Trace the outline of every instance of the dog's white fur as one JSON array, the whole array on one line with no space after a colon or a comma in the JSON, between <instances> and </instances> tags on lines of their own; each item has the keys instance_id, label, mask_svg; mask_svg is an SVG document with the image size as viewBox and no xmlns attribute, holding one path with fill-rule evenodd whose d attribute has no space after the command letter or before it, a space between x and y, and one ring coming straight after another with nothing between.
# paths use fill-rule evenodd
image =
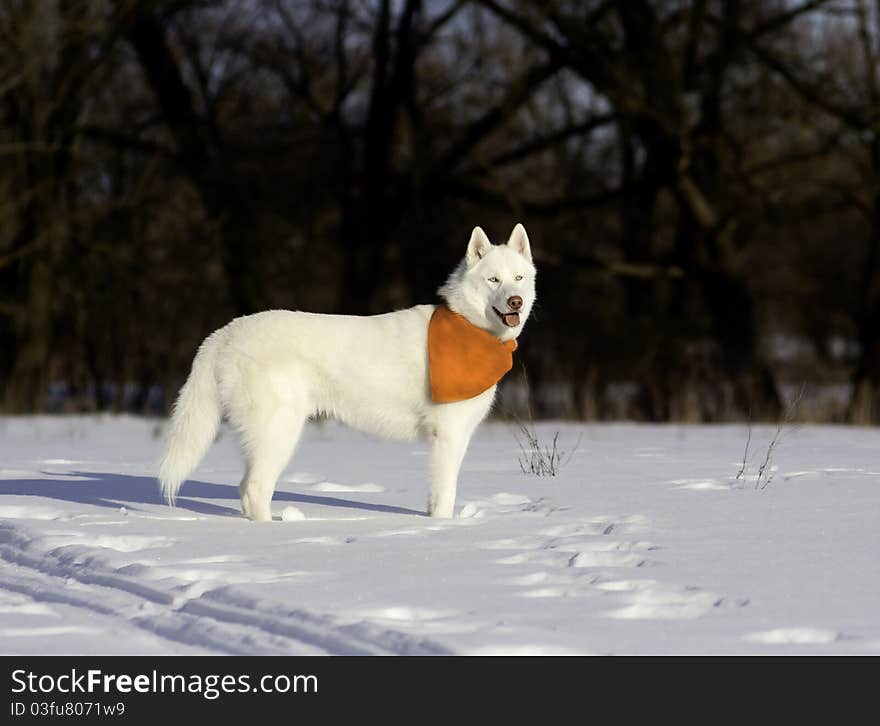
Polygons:
<instances>
[{"instance_id":1,"label":"dog's white fur","mask_svg":"<svg viewBox=\"0 0 880 726\"><path fill-rule=\"evenodd\" d=\"M464 402L434 404L430 397L427 352L428 323L436 306L423 305L377 316L342 316L275 310L238 318L208 336L197 351L189 376L175 404L159 478L162 492L172 505L182 483L199 462L214 439L222 416L226 416L239 438L247 465L240 489L243 514L254 520L271 520L270 505L277 479L288 463L307 418L321 413L368 432L389 438L408 439L425 436L431 440L429 515L452 517L459 470L472 433L491 408L496 386ZM493 246L481 228L474 228L464 259L438 292L451 309L504 341L519 336L535 299L535 273L527 231L518 223L506 245ZM508 299L516 294L523 300L518 327L506 327L497 314L509 312Z\"/></svg>"}]
</instances>

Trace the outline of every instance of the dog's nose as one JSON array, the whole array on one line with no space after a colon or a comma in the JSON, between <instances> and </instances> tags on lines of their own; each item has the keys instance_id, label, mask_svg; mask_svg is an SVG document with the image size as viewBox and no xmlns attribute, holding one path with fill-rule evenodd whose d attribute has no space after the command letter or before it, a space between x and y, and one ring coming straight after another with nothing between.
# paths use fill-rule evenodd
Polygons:
<instances>
[{"instance_id":1,"label":"dog's nose","mask_svg":"<svg viewBox=\"0 0 880 726\"><path fill-rule=\"evenodd\" d=\"M523 300L521 296L515 295L508 298L507 304L511 310L517 311L521 309L523 305Z\"/></svg>"}]
</instances>

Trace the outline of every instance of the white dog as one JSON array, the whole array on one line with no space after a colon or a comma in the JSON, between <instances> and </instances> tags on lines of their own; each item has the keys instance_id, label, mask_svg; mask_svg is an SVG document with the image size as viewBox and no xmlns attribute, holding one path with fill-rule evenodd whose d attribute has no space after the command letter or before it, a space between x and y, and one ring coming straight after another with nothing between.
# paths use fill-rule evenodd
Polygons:
<instances>
[{"instance_id":1,"label":"white dog","mask_svg":"<svg viewBox=\"0 0 880 726\"><path fill-rule=\"evenodd\" d=\"M491 408L498 380L510 367L510 354L535 301L535 271L526 230L517 224L506 245L492 245L481 228L474 228L464 259L438 292L447 305L424 305L377 316L345 316L274 310L237 318L205 339L194 358L191 372L176 401L159 476L161 490L171 505L185 477L196 467L213 440L224 415L238 435L246 461L246 471L240 487L243 514L254 520L271 520L270 506L277 479L288 463L307 418L321 413L373 434L397 439L429 438L431 442L429 515L452 517L459 470L472 433ZM463 393L443 394L441 373L453 388L479 364L480 353L456 351L460 341L473 337L499 365L488 380ZM434 334L434 320L454 326Z\"/></svg>"}]
</instances>

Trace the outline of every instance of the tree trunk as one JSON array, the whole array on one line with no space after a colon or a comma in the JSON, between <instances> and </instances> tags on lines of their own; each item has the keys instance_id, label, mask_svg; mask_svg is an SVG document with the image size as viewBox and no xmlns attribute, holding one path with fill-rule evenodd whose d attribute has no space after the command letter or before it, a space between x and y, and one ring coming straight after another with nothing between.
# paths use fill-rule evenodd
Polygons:
<instances>
[{"instance_id":1,"label":"tree trunk","mask_svg":"<svg viewBox=\"0 0 880 726\"><path fill-rule=\"evenodd\" d=\"M874 217L872 227L872 233L862 286L861 307L858 317L858 338L861 349L860 356L852 380L852 395L847 414L850 422L861 425L871 425L880 423L880 194L874 200L873 207ZM878 162L880 160L880 138L876 142Z\"/></svg>"},{"instance_id":2,"label":"tree trunk","mask_svg":"<svg viewBox=\"0 0 880 726\"><path fill-rule=\"evenodd\" d=\"M34 249L14 262L6 274L14 293L11 353L3 393L3 403L7 409L17 412L45 410L49 383L55 306L54 291L63 286L62 276L69 274L66 268L57 264L68 238L69 210L66 200L67 181L70 170L75 127L81 106L81 63L87 47L74 33L74 39L57 49L57 60L48 51L40 64L22 77L21 83L8 91L6 107L20 141L47 150L41 153L24 153L19 162L20 189L29 196L20 213L18 223L19 231L11 247L12 252ZM70 28L82 20L76 7L61 6L55 21L62 28ZM27 24L44 21L33 14L21 20Z\"/></svg>"},{"instance_id":3,"label":"tree trunk","mask_svg":"<svg viewBox=\"0 0 880 726\"><path fill-rule=\"evenodd\" d=\"M363 138L363 158L358 187L359 193L345 205L343 212L343 244L346 251L341 292L337 307L339 313L362 314L371 311L380 282L378 271L387 264L387 234L392 221L399 215L391 186L394 145L398 116L413 82L416 49L414 43L416 20L421 8L421 0L407 0L392 36L391 28L392 12L390 0L382 0L373 39L373 74L370 98Z\"/></svg>"},{"instance_id":4,"label":"tree trunk","mask_svg":"<svg viewBox=\"0 0 880 726\"><path fill-rule=\"evenodd\" d=\"M168 126L177 144L181 169L198 191L207 215L219 225L222 249L221 257L233 310L239 316L261 309L263 301L254 262L255 251L248 248L247 240L253 221L246 193L236 182L234 173L228 166L221 142L208 122L196 113L191 93L184 82L181 70L165 36L164 28L154 15L142 12L134 19L129 32L129 38Z\"/></svg>"}]
</instances>

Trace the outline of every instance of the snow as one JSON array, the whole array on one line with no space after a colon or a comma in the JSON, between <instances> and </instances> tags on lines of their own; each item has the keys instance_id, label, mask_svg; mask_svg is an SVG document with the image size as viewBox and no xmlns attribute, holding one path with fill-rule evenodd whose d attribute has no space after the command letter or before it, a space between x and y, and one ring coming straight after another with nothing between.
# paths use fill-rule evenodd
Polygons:
<instances>
[{"instance_id":1,"label":"snow","mask_svg":"<svg viewBox=\"0 0 880 726\"><path fill-rule=\"evenodd\" d=\"M234 439L225 431L183 489L173 510L160 501L154 477L162 423L125 416L0 417L0 652L7 654L378 654L879 653L880 640L880 430L826 426L787 428L772 454L773 478L764 489L756 489L757 472L776 427L753 428L750 465L738 480L746 437L744 426L691 426L538 424L539 439L578 448L557 477L537 477L521 473L515 425L484 423L471 444L460 479L456 519L435 521L422 515L427 495L427 445L379 441L331 423L310 426L275 495L273 523L253 524L239 515L238 488L242 468Z\"/></svg>"},{"instance_id":2,"label":"snow","mask_svg":"<svg viewBox=\"0 0 880 726\"><path fill-rule=\"evenodd\" d=\"M300 509L291 505L289 505L282 510L281 519L284 522L301 521L306 518L304 512Z\"/></svg>"}]
</instances>

